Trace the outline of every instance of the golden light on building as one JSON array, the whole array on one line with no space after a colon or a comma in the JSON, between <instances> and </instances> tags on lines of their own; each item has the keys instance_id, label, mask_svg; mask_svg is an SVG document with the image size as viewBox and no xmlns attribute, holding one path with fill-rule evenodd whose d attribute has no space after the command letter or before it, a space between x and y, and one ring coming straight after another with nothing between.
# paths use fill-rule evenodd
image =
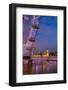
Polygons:
<instances>
[{"instance_id":1,"label":"golden light on building","mask_svg":"<svg viewBox=\"0 0 68 90\"><path fill-rule=\"evenodd\" d=\"M32 57L49 57L49 50L47 49L44 54L40 55L41 54L32 54Z\"/></svg>"},{"instance_id":2,"label":"golden light on building","mask_svg":"<svg viewBox=\"0 0 68 90\"><path fill-rule=\"evenodd\" d=\"M45 53L42 55L45 57L49 57L49 50L47 49Z\"/></svg>"},{"instance_id":3,"label":"golden light on building","mask_svg":"<svg viewBox=\"0 0 68 90\"><path fill-rule=\"evenodd\" d=\"M46 55L49 56L49 50L47 48L46 53Z\"/></svg>"}]
</instances>

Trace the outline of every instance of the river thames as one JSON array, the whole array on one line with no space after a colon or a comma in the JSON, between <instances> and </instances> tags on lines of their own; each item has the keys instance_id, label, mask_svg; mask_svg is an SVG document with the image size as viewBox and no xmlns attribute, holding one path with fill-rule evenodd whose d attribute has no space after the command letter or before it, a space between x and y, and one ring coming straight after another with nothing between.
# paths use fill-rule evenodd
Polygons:
<instances>
[{"instance_id":1,"label":"river thames","mask_svg":"<svg viewBox=\"0 0 68 90\"><path fill-rule=\"evenodd\" d=\"M55 56L51 57L47 58L49 59L45 58L32 58L31 60L25 59L23 61L23 73L24 75L37 74L44 74L57 73L57 57Z\"/></svg>"}]
</instances>

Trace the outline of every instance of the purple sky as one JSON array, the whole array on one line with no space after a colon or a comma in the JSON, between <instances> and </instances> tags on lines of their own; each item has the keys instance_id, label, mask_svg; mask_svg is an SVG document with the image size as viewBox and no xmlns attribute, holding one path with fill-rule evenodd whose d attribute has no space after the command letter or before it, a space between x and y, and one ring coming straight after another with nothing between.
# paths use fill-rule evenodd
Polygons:
<instances>
[{"instance_id":1,"label":"purple sky","mask_svg":"<svg viewBox=\"0 0 68 90\"><path fill-rule=\"evenodd\" d=\"M39 21L39 29L37 33L36 38L35 46L36 48L40 48L43 53L46 49L49 49L51 51L55 51L57 48L57 16L40 16ZM28 37L31 25L32 15L24 15L23 18L23 23L22 21L23 27L23 31L24 41L26 41Z\"/></svg>"}]
</instances>

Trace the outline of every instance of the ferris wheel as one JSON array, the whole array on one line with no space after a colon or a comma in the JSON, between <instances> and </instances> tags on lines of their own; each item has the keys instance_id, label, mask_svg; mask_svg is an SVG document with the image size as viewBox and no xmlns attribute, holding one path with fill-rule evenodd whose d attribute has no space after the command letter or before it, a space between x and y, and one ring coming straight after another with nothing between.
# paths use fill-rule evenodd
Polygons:
<instances>
[{"instance_id":1,"label":"ferris wheel","mask_svg":"<svg viewBox=\"0 0 68 90\"><path fill-rule=\"evenodd\" d=\"M33 16L32 21L31 19L31 24L28 38L26 43L24 47L24 55L31 56L32 53L35 46L36 36L39 29L39 17L41 16Z\"/></svg>"}]
</instances>

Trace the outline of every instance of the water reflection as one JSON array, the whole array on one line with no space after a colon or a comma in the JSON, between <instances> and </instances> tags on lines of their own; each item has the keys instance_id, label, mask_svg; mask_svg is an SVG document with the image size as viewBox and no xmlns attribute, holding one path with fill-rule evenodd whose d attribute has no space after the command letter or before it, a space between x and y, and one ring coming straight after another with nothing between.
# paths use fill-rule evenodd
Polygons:
<instances>
[{"instance_id":1,"label":"water reflection","mask_svg":"<svg viewBox=\"0 0 68 90\"><path fill-rule=\"evenodd\" d=\"M25 59L23 61L23 73L24 75L33 74L38 74L51 73L57 73L57 60L48 60L50 61L46 60L37 60L39 59L35 60L31 60Z\"/></svg>"}]
</instances>

